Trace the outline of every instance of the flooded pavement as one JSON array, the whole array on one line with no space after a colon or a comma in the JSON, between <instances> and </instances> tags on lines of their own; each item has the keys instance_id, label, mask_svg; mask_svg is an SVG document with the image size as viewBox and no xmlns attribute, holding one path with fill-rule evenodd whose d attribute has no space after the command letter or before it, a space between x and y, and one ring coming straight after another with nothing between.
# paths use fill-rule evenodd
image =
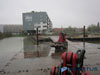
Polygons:
<instances>
[{"instance_id":1,"label":"flooded pavement","mask_svg":"<svg viewBox=\"0 0 100 75\"><path fill-rule=\"evenodd\" d=\"M87 71L90 71L90 75L100 75L100 51L99 47L100 49L100 44L86 43L85 46L86 54L85 55L86 59L84 59L84 66L85 66ZM83 49L83 43L81 42L73 42L69 41L68 51L69 50L75 52L77 51L75 50Z\"/></svg>"},{"instance_id":2,"label":"flooded pavement","mask_svg":"<svg viewBox=\"0 0 100 75\"><path fill-rule=\"evenodd\" d=\"M32 41L26 38L14 37L10 38L8 38L1 40L0 41L0 75L50 75L50 68L51 70L52 66L56 66L62 61L61 58L62 53L60 52L59 52L55 54L54 48L51 48L50 45L52 43L48 42L40 43L39 46L35 45ZM84 65L87 67L97 67L98 71L90 71L91 73L91 75L95 75L93 74L99 75L100 67L100 47L99 43L98 45L96 44L86 43L86 57ZM83 47L83 43L81 42L74 42L68 41L69 47L68 45L68 50L75 52L76 52L76 50L84 48ZM58 37L53 37L53 36L51 37L55 39Z\"/></svg>"},{"instance_id":3,"label":"flooded pavement","mask_svg":"<svg viewBox=\"0 0 100 75\"><path fill-rule=\"evenodd\" d=\"M50 47L50 43L46 42L45 44L45 42L41 44L37 45L39 46L32 44L34 43L30 40L26 38L20 38L12 37L14 38L9 38L1 40L0 41L0 75L38 75L43 74L41 75L46 75L50 74L50 68L52 68L52 66L59 64L61 60L61 55L56 55L51 57L52 53L54 53L54 48L52 48ZM53 51L50 51L51 50Z\"/></svg>"},{"instance_id":4,"label":"flooded pavement","mask_svg":"<svg viewBox=\"0 0 100 75\"><path fill-rule=\"evenodd\" d=\"M23 49L23 38L5 38L7 39L0 40L0 75L1 75L2 72L3 74L2 70L3 72L6 68L7 67L10 65L11 65L11 63L14 59L14 57L20 53Z\"/></svg>"}]
</instances>

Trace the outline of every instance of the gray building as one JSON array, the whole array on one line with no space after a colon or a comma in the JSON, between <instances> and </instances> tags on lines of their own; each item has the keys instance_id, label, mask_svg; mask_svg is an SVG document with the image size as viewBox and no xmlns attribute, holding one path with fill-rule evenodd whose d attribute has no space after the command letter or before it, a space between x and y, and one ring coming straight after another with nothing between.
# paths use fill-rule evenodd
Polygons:
<instances>
[{"instance_id":1,"label":"gray building","mask_svg":"<svg viewBox=\"0 0 100 75\"><path fill-rule=\"evenodd\" d=\"M36 29L38 26L39 32L40 33L47 33L51 31L52 27L52 23L48 16L46 12L36 12L32 11L32 12L23 13L23 28L24 32L32 33L36 33Z\"/></svg>"},{"instance_id":2,"label":"gray building","mask_svg":"<svg viewBox=\"0 0 100 75\"><path fill-rule=\"evenodd\" d=\"M20 24L0 24L0 32L5 33L17 34L22 33L23 29L23 26Z\"/></svg>"},{"instance_id":3,"label":"gray building","mask_svg":"<svg viewBox=\"0 0 100 75\"><path fill-rule=\"evenodd\" d=\"M17 34L22 33L23 29L22 25L18 25L14 24L16 25L4 25L3 29L4 31L2 32L7 33Z\"/></svg>"},{"instance_id":4,"label":"gray building","mask_svg":"<svg viewBox=\"0 0 100 75\"><path fill-rule=\"evenodd\" d=\"M0 25L0 31L2 34L4 30L3 29L3 25Z\"/></svg>"}]
</instances>

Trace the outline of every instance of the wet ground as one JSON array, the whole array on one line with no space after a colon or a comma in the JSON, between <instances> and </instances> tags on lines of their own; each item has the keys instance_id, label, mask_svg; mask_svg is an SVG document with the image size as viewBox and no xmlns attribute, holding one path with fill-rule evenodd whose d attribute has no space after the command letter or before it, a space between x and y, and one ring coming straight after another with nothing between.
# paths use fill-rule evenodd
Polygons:
<instances>
[{"instance_id":1,"label":"wet ground","mask_svg":"<svg viewBox=\"0 0 100 75\"><path fill-rule=\"evenodd\" d=\"M86 59L84 59L84 65L87 69L88 67L87 71L90 71L90 75L100 75L100 44L98 44L86 43L85 50L86 50L86 54L85 55ZM83 44L82 42L69 42L69 50L74 51L72 52L76 52L76 50L84 48L83 47L82 48Z\"/></svg>"},{"instance_id":2,"label":"wet ground","mask_svg":"<svg viewBox=\"0 0 100 75\"><path fill-rule=\"evenodd\" d=\"M56 66L57 65L62 61L61 58L61 54L63 53L57 53L55 54L54 48L52 48L51 49L50 44L52 44L47 42L39 44L39 46L34 45L32 41L26 38L14 37L10 38L8 38L1 40L0 41L0 75L50 75L50 68L52 68L52 66ZM100 45L98 44L96 44L86 43L86 57L84 65L87 67L91 67L92 68L97 67L97 71L90 71L91 73L91 75L95 75L93 74L99 75L100 69ZM84 48L83 47L83 43L81 42L74 42L68 41L69 47L68 45L68 50L75 52L76 52L76 50ZM56 38L59 38L57 37L50 37L56 40ZM53 53L53 57L52 55Z\"/></svg>"}]
</instances>

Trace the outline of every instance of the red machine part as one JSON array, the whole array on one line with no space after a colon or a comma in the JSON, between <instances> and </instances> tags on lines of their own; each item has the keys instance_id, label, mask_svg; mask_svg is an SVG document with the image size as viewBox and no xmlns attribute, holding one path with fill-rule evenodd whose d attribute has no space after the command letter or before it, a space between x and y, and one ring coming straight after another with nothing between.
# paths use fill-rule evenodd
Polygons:
<instances>
[{"instance_id":1,"label":"red machine part","mask_svg":"<svg viewBox=\"0 0 100 75\"><path fill-rule=\"evenodd\" d=\"M68 68L68 64L70 64L72 68L72 74L75 75L76 61L78 59L78 55L77 54L70 51L69 53L64 52L62 55L63 63L63 65L61 66L66 67L67 66ZM52 69L51 75L55 75L59 73L57 73L58 71L58 69L54 66ZM90 75L90 72L85 73L84 71L83 73L80 74L83 75ZM67 73L67 71L64 71L62 75L66 75Z\"/></svg>"},{"instance_id":2,"label":"red machine part","mask_svg":"<svg viewBox=\"0 0 100 75\"><path fill-rule=\"evenodd\" d=\"M90 75L90 72L87 72L87 75Z\"/></svg>"},{"instance_id":3,"label":"red machine part","mask_svg":"<svg viewBox=\"0 0 100 75\"><path fill-rule=\"evenodd\" d=\"M67 55L65 51L62 55L63 63L63 67L67 66L67 65L69 62L72 66L73 70L72 71L73 75L75 75L76 62L77 58L77 54L76 53L72 53L71 50ZM66 71L65 70L63 75L66 75Z\"/></svg>"},{"instance_id":4,"label":"red machine part","mask_svg":"<svg viewBox=\"0 0 100 75\"><path fill-rule=\"evenodd\" d=\"M76 62L77 58L78 58L76 53L74 53L73 56L73 64L72 62L73 72L72 70L73 74L74 75L75 75L75 74Z\"/></svg>"},{"instance_id":5,"label":"red machine part","mask_svg":"<svg viewBox=\"0 0 100 75\"><path fill-rule=\"evenodd\" d=\"M70 51L67 56L67 62L70 62L71 60L71 58L72 52Z\"/></svg>"},{"instance_id":6,"label":"red machine part","mask_svg":"<svg viewBox=\"0 0 100 75\"><path fill-rule=\"evenodd\" d=\"M84 71L81 75L85 75Z\"/></svg>"},{"instance_id":7,"label":"red machine part","mask_svg":"<svg viewBox=\"0 0 100 75\"><path fill-rule=\"evenodd\" d=\"M63 63L63 67L67 66L66 65L66 53L65 51L62 55ZM64 71L63 75L66 75L66 71Z\"/></svg>"},{"instance_id":8,"label":"red machine part","mask_svg":"<svg viewBox=\"0 0 100 75\"><path fill-rule=\"evenodd\" d=\"M56 67L54 65L51 72L51 75L55 75L55 71Z\"/></svg>"},{"instance_id":9,"label":"red machine part","mask_svg":"<svg viewBox=\"0 0 100 75\"><path fill-rule=\"evenodd\" d=\"M88 73L83 72L81 75L90 75L90 72L86 72Z\"/></svg>"},{"instance_id":10,"label":"red machine part","mask_svg":"<svg viewBox=\"0 0 100 75\"><path fill-rule=\"evenodd\" d=\"M64 34L62 32L59 37L58 42L61 43L66 42L66 38Z\"/></svg>"}]
</instances>

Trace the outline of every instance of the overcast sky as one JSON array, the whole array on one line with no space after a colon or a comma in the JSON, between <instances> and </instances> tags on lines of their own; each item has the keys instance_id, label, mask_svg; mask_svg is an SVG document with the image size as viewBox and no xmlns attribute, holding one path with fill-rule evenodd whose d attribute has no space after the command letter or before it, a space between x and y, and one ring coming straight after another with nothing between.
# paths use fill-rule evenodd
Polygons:
<instances>
[{"instance_id":1,"label":"overcast sky","mask_svg":"<svg viewBox=\"0 0 100 75\"><path fill-rule=\"evenodd\" d=\"M22 13L26 12L35 11L46 11L48 14L53 24L53 27L66 27L70 26L77 27L83 27L83 25L86 25L87 26L91 24L97 24L98 21L100 21L100 0L0 0L0 24L22 24Z\"/></svg>"}]
</instances>

